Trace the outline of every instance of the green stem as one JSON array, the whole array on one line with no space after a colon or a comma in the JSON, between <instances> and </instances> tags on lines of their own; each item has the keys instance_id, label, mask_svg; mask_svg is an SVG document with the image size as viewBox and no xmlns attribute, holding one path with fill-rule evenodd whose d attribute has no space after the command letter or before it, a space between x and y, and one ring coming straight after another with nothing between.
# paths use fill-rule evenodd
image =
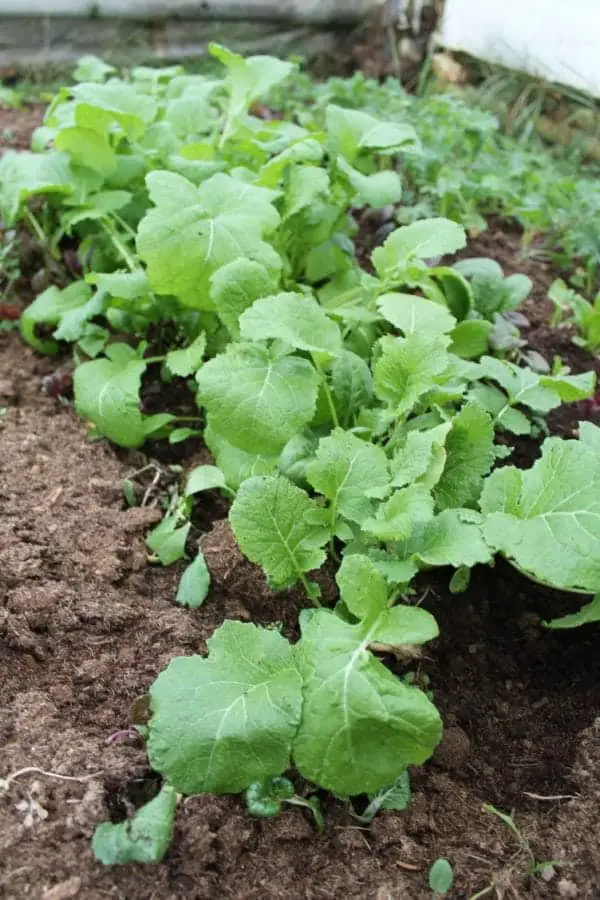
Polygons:
<instances>
[{"instance_id":1,"label":"green stem","mask_svg":"<svg viewBox=\"0 0 600 900\"><path fill-rule=\"evenodd\" d=\"M26 220L36 235L41 244L45 246L48 244L47 238L40 224L35 216L31 211L28 206L24 206L24 212Z\"/></svg>"},{"instance_id":2,"label":"green stem","mask_svg":"<svg viewBox=\"0 0 600 900\"><path fill-rule=\"evenodd\" d=\"M320 376L322 385L326 398L331 415L333 423L336 428L340 427L339 420L331 392L328 385L326 376L320 364L316 359L314 354L312 354L313 362Z\"/></svg>"},{"instance_id":3,"label":"green stem","mask_svg":"<svg viewBox=\"0 0 600 900\"><path fill-rule=\"evenodd\" d=\"M312 589L310 583L304 574L300 574L299 579L304 588L305 592L310 599L313 605L318 608L322 608L322 605Z\"/></svg>"},{"instance_id":4,"label":"green stem","mask_svg":"<svg viewBox=\"0 0 600 900\"><path fill-rule=\"evenodd\" d=\"M101 219L104 229L111 240L114 246L124 261L131 272L135 272L138 268L133 258L122 241L120 237L109 218L105 217Z\"/></svg>"}]
</instances>

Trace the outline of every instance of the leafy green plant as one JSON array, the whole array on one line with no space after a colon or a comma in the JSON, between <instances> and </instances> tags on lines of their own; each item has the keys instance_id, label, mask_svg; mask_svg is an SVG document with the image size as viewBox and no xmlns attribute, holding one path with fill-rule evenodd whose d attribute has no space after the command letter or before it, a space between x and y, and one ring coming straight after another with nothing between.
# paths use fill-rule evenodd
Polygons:
<instances>
[{"instance_id":1,"label":"leafy green plant","mask_svg":"<svg viewBox=\"0 0 600 900\"><path fill-rule=\"evenodd\" d=\"M174 659L151 687L147 746L150 763L165 779L169 811L173 794L250 792L250 801L268 812L293 799L281 774L292 768L309 783L343 798L368 794L366 816L406 802L406 767L426 761L441 738L441 719L429 696L379 658L413 659L438 630L428 611L405 602L418 571L450 565L453 590L465 589L471 568L502 554L527 575L554 587L592 594L599 593L597 468L599 428L583 423L579 440L548 439L532 469L494 468L509 450L496 444L496 431L528 436L541 430L548 411L593 395L594 374L573 375L559 366L544 372L491 354L508 350L493 335L530 289L526 278L504 275L485 260L451 268L443 259L466 246L465 217L478 209L453 191L426 141L419 141L403 96L396 96L403 118L381 120L376 109L352 110L332 85L310 111L295 109L294 119L262 120L251 113L253 101L295 83L294 67L269 57L243 58L215 45L210 51L226 68L224 79L185 75L181 68L135 69L124 79L95 60L81 66L75 87L59 91L28 154L6 154L0 164L0 207L8 222L23 221L54 259L66 234L77 242L83 277L61 290L53 286L38 296L20 321L22 338L38 351L56 354L65 343L75 345L74 406L91 425L92 434L133 449L158 438L175 443L200 435L215 458L172 489L163 520L145 537L152 561L167 565L186 556L195 494L214 488L233 500L228 521L244 555L261 568L275 591L301 585L313 606L300 614L300 638L293 644L276 629L227 620L208 641L208 655ZM353 208L397 204L403 188L398 159L406 177L434 183L442 212L393 229L364 264ZM206 563L200 553L183 573L176 601L193 609L203 603L210 585ZM149 413L144 400L147 386L171 384L197 404L197 416L178 415L175 407ZM489 144L490 119L461 110L464 141L484 152ZM134 824L121 823L101 838L120 844L106 859L138 858ZM329 558L336 565L339 599L334 609L322 607L318 572ZM146 813L141 809L136 820L146 830Z\"/></svg>"},{"instance_id":2,"label":"leafy green plant","mask_svg":"<svg viewBox=\"0 0 600 900\"><path fill-rule=\"evenodd\" d=\"M269 778L254 782L247 788L245 796L246 806L251 814L260 818L271 818L279 814L284 804L305 808L309 810L319 833L324 833L324 821L318 798L313 796L306 799L297 795L291 781L287 778L280 776Z\"/></svg>"},{"instance_id":3,"label":"leafy green plant","mask_svg":"<svg viewBox=\"0 0 600 900\"><path fill-rule=\"evenodd\" d=\"M550 323L555 326L563 324L575 327L578 332L573 338L573 343L583 347L594 353L600 350L600 291L597 295L593 304L566 285L564 281L558 279L553 282L549 289L548 296L555 308Z\"/></svg>"}]
</instances>

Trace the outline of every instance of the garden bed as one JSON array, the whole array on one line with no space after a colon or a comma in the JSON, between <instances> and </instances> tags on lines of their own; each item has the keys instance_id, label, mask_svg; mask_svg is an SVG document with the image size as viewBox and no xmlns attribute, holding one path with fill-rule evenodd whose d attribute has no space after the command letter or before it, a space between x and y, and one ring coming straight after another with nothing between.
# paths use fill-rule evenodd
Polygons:
<instances>
[{"instance_id":1,"label":"garden bed","mask_svg":"<svg viewBox=\"0 0 600 900\"><path fill-rule=\"evenodd\" d=\"M413 800L406 813L383 812L366 828L351 816L347 806L322 793L326 832L320 838L303 810L287 809L276 820L252 820L241 798L196 795L182 801L170 850L161 865L105 868L92 855L89 838L100 821L121 820L156 794L161 780L149 770L144 745L133 733L116 734L138 719L131 710L172 657L206 652L206 640L226 617L266 625L279 620L287 637L297 638L297 614L307 601L298 590L271 593L260 570L242 558L225 520L227 507L215 492L203 496L204 549L213 584L205 606L192 611L173 605L181 568L149 566L142 536L160 517L154 508L126 508L121 484L147 463L142 454L91 441L71 407L41 392L43 378L56 372L57 361L38 356L12 332L0 333L0 469L3 543L0 684L1 803L3 807L1 897L72 898L137 897L253 900L355 898L426 900L428 867L440 855L451 861L457 878L450 897L571 897L594 900L600 888L600 858L597 835L600 824L600 661L597 650L597 626L562 632L544 630L541 622L577 608L573 596L539 587L503 562L476 568L467 593L450 595L447 572L419 577L418 588L440 625L441 637L426 647L418 671L428 679L446 726L445 739L430 762L412 772ZM571 345L569 332L550 328L547 289L557 275L549 264L519 259L520 237L509 223L494 219L491 229L469 242L468 255L495 258L507 273L528 273L535 287L526 304L528 345L550 360L558 353L575 373L592 368L592 357ZM571 438L583 409L572 404L550 415L551 432ZM22 147L30 122L11 112L10 126ZM532 441L518 441L517 458L528 466L538 453ZM514 814L521 840L484 803ZM192 444L193 455L179 459L187 468L206 460L204 450ZM531 878L533 861L556 861L544 874ZM149 446L164 461L164 447ZM21 299L31 299L25 283Z\"/></svg>"}]
</instances>

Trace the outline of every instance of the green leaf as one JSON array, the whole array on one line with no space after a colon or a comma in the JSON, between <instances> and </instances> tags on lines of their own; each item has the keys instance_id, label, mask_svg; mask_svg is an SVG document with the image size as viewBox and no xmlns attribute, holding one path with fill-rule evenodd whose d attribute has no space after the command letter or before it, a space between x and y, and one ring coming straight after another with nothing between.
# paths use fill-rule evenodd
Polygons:
<instances>
[{"instance_id":1,"label":"green leaf","mask_svg":"<svg viewBox=\"0 0 600 900\"><path fill-rule=\"evenodd\" d=\"M402 148L419 145L415 129L409 125L390 122L382 122L362 110L344 108L330 103L326 110L326 125L331 155L344 157L351 165L363 150L394 153Z\"/></svg>"},{"instance_id":2,"label":"green leaf","mask_svg":"<svg viewBox=\"0 0 600 900\"><path fill-rule=\"evenodd\" d=\"M405 339L383 338L380 342L382 353L375 366L375 391L378 397L390 405L398 417L408 415L421 397L436 386L436 378L443 373L449 362L446 350L447 340L444 336L430 338L419 335L411 335Z\"/></svg>"},{"instance_id":3,"label":"green leaf","mask_svg":"<svg viewBox=\"0 0 600 900\"><path fill-rule=\"evenodd\" d=\"M349 624L329 610L318 609L302 624L302 637L297 650L297 663L303 679L304 702L302 719L294 741L293 754L296 767L302 776L342 797L378 791L396 778L400 768L423 762L433 751L441 736L441 722L436 709L422 692L401 682L368 650L372 643L390 643L385 639L391 636L394 645L428 640L437 635L435 620L425 611L415 607L389 608L380 576L372 562L362 556L351 556L344 559L344 572L338 576L344 601L353 614L361 618L357 624Z\"/></svg>"},{"instance_id":4,"label":"green leaf","mask_svg":"<svg viewBox=\"0 0 600 900\"><path fill-rule=\"evenodd\" d=\"M189 522L181 524L181 518L176 514L165 516L162 520L145 538L146 545L155 555L164 567L172 564L185 556L185 547L191 526Z\"/></svg>"},{"instance_id":5,"label":"green leaf","mask_svg":"<svg viewBox=\"0 0 600 900\"><path fill-rule=\"evenodd\" d=\"M429 338L451 332L457 322L447 308L438 303L415 295L403 293L387 293L380 296L377 301L377 305L382 316L407 336L417 333Z\"/></svg>"},{"instance_id":6,"label":"green leaf","mask_svg":"<svg viewBox=\"0 0 600 900\"><path fill-rule=\"evenodd\" d=\"M207 659L196 656L175 658L150 688L151 719L149 725L148 754L151 767L162 774L182 793L239 793L255 781L278 775L289 767L292 741L299 722L302 708L301 679L295 664L293 649L277 631L235 621L226 621L207 642L209 653Z\"/></svg>"},{"instance_id":7,"label":"green leaf","mask_svg":"<svg viewBox=\"0 0 600 900\"><path fill-rule=\"evenodd\" d=\"M258 300L240 316L240 331L243 340L258 341L279 339L293 348L313 353L322 352L334 356L342 350L341 334L338 326L326 313L313 297L304 294L287 292Z\"/></svg>"},{"instance_id":8,"label":"green leaf","mask_svg":"<svg viewBox=\"0 0 600 900\"><path fill-rule=\"evenodd\" d=\"M73 73L74 80L78 82L101 82L105 80L107 76L116 72L116 69L95 55L89 54L80 58Z\"/></svg>"},{"instance_id":9,"label":"green leaf","mask_svg":"<svg viewBox=\"0 0 600 900\"><path fill-rule=\"evenodd\" d=\"M510 466L497 470L486 480L480 504L485 517L484 534L491 547L507 556L518 568L553 587L597 593L600 589L600 454L585 441L547 438L542 446L542 455L529 470L522 471Z\"/></svg>"},{"instance_id":10,"label":"green leaf","mask_svg":"<svg viewBox=\"0 0 600 900\"><path fill-rule=\"evenodd\" d=\"M146 177L151 199L155 206L140 222L137 237L138 253L147 265L150 284L157 293L176 295L183 304L200 309L211 309L213 304L209 296L210 276L223 265L242 257L258 262L270 271L278 271L281 263L277 253L263 238L278 226L279 216L272 203L276 195L273 191L240 182L229 175L218 173L196 187L190 181L175 173L154 171Z\"/></svg>"},{"instance_id":11,"label":"green leaf","mask_svg":"<svg viewBox=\"0 0 600 900\"><path fill-rule=\"evenodd\" d=\"M245 795L246 805L250 814L262 818L270 818L278 815L281 811L284 800L293 798L295 793L294 786L289 779L280 776L260 780L249 785Z\"/></svg>"},{"instance_id":12,"label":"green leaf","mask_svg":"<svg viewBox=\"0 0 600 900\"><path fill-rule=\"evenodd\" d=\"M35 195L56 193L65 194L72 192L74 185L74 179L70 166L68 154L58 151L47 150L42 153L16 152L7 152L0 160L0 210L6 225L12 225L16 220L22 204L29 198Z\"/></svg>"},{"instance_id":13,"label":"green leaf","mask_svg":"<svg viewBox=\"0 0 600 900\"><path fill-rule=\"evenodd\" d=\"M96 828L92 841L92 848L96 859L105 865L119 865L133 862L150 863L162 860L168 849L172 838L174 817L177 804L177 793L171 785L165 783L157 796L138 810L130 820L116 824L105 822Z\"/></svg>"},{"instance_id":14,"label":"green leaf","mask_svg":"<svg viewBox=\"0 0 600 900\"><path fill-rule=\"evenodd\" d=\"M342 421L344 425L348 425L352 417L371 404L373 396L373 379L368 365L360 356L348 350L344 350L334 359L331 369L331 386L334 402Z\"/></svg>"},{"instance_id":15,"label":"green leaf","mask_svg":"<svg viewBox=\"0 0 600 900\"><path fill-rule=\"evenodd\" d=\"M185 570L182 574L175 599L177 605L188 607L192 609L198 608L204 604L210 588L210 574L203 553L199 550L194 560Z\"/></svg>"},{"instance_id":16,"label":"green leaf","mask_svg":"<svg viewBox=\"0 0 600 900\"><path fill-rule=\"evenodd\" d=\"M392 487L402 487L420 481L431 490L438 482L442 474L446 460L445 441L452 426L450 422L446 422L425 431L409 431L403 444L395 453L390 466L392 474Z\"/></svg>"},{"instance_id":17,"label":"green leaf","mask_svg":"<svg viewBox=\"0 0 600 900\"><path fill-rule=\"evenodd\" d=\"M446 894L452 887L454 876L453 870L451 864L445 858L439 858L434 862L430 868L428 878L428 883L431 890L436 894Z\"/></svg>"},{"instance_id":18,"label":"green leaf","mask_svg":"<svg viewBox=\"0 0 600 900\"><path fill-rule=\"evenodd\" d=\"M44 291L24 310L20 320L21 335L28 344L40 352L52 354L58 352L59 346L56 341L39 338L36 331L36 325L61 325L54 336L58 339L76 341L82 334L82 326L90 318L102 310L102 298L92 298L92 291L84 281L77 281L62 290L53 285Z\"/></svg>"},{"instance_id":19,"label":"green leaf","mask_svg":"<svg viewBox=\"0 0 600 900\"><path fill-rule=\"evenodd\" d=\"M489 342L489 336L493 328L492 323L479 319L469 319L458 323L451 333L452 342L448 351L462 358L469 359L477 358L488 352Z\"/></svg>"},{"instance_id":20,"label":"green leaf","mask_svg":"<svg viewBox=\"0 0 600 900\"><path fill-rule=\"evenodd\" d=\"M212 465L201 465L196 467L189 473L185 488L185 496L189 496L203 491L218 488L226 488L226 482L225 477L220 468Z\"/></svg>"},{"instance_id":21,"label":"green leaf","mask_svg":"<svg viewBox=\"0 0 600 900\"><path fill-rule=\"evenodd\" d=\"M434 503L430 491L422 484L417 483L395 491L390 498L378 508L375 517L367 519L362 525L363 531L383 542L400 541L409 538L417 524L433 518Z\"/></svg>"},{"instance_id":22,"label":"green leaf","mask_svg":"<svg viewBox=\"0 0 600 900\"><path fill-rule=\"evenodd\" d=\"M284 206L284 220L289 219L302 211L311 207L316 201L327 197L331 188L329 176L325 170L316 166L294 166L289 173L286 184Z\"/></svg>"},{"instance_id":23,"label":"green leaf","mask_svg":"<svg viewBox=\"0 0 600 900\"><path fill-rule=\"evenodd\" d=\"M382 449L357 437L351 433L338 428L327 437L321 439L313 462L309 464L306 471L307 479L314 489L324 495L330 502L329 514L333 530L339 517L360 524L373 512L373 497L380 497L385 491L389 483L389 474L386 455Z\"/></svg>"},{"instance_id":24,"label":"green leaf","mask_svg":"<svg viewBox=\"0 0 600 900\"><path fill-rule=\"evenodd\" d=\"M212 453L219 467L223 472L228 487L232 490L236 491L244 480L256 475L266 475L274 472L277 467L278 457L274 455L267 456L254 453L248 453L230 444L208 423L204 430L203 438L206 445Z\"/></svg>"},{"instance_id":25,"label":"green leaf","mask_svg":"<svg viewBox=\"0 0 600 900\"><path fill-rule=\"evenodd\" d=\"M471 568L478 563L486 563L490 561L492 554L483 536L482 517L469 510L453 509L446 509L433 518L418 525L414 530L411 538L401 546L402 556L413 559L427 567L452 566L456 568L464 566Z\"/></svg>"},{"instance_id":26,"label":"green leaf","mask_svg":"<svg viewBox=\"0 0 600 900\"><path fill-rule=\"evenodd\" d=\"M137 270L133 272L118 271L110 273L91 273L86 280L102 289L115 298L131 301L145 297L149 290L148 280L145 272Z\"/></svg>"},{"instance_id":27,"label":"green leaf","mask_svg":"<svg viewBox=\"0 0 600 900\"><path fill-rule=\"evenodd\" d=\"M217 270L211 277L210 296L219 317L234 340L239 340L240 334L239 320L242 313L258 299L272 294L275 285L272 277L264 266L249 259L236 259Z\"/></svg>"},{"instance_id":28,"label":"green leaf","mask_svg":"<svg viewBox=\"0 0 600 900\"><path fill-rule=\"evenodd\" d=\"M326 555L322 548L331 535L325 523L325 515L307 493L282 476L255 476L243 482L230 509L229 518L232 530L243 552L250 560L263 568L271 585L276 589L290 587L298 581L305 581L304 576L306 572L319 568L325 560Z\"/></svg>"},{"instance_id":29,"label":"green leaf","mask_svg":"<svg viewBox=\"0 0 600 900\"><path fill-rule=\"evenodd\" d=\"M226 351L204 365L196 375L199 386L198 402L206 408L211 426L230 444L247 452L265 455L278 454L289 440L313 418L316 404L319 375L309 361L294 356L278 357L258 345L230 345Z\"/></svg>"},{"instance_id":30,"label":"green leaf","mask_svg":"<svg viewBox=\"0 0 600 900\"><path fill-rule=\"evenodd\" d=\"M113 358L96 359L79 365L75 371L73 381L76 408L79 415L93 423L98 433L110 439L121 446L131 448L141 446L146 438L143 418L139 408L140 402L139 395L142 375L146 368L146 363L135 356L134 352L118 357L113 349ZM125 348L125 345L111 345L117 347Z\"/></svg>"},{"instance_id":31,"label":"green leaf","mask_svg":"<svg viewBox=\"0 0 600 900\"><path fill-rule=\"evenodd\" d=\"M339 158L336 163L338 171L342 172L353 192L350 199L357 205L367 205L375 209L382 208L390 204L395 204L399 202L402 196L402 180L396 171L386 170L366 175L349 165L343 158Z\"/></svg>"},{"instance_id":32,"label":"green leaf","mask_svg":"<svg viewBox=\"0 0 600 900\"><path fill-rule=\"evenodd\" d=\"M600 621L600 594L596 594L593 600L581 607L581 609L574 613L568 614L562 617L553 619L548 622L544 622L545 627L552 629L568 629L591 623Z\"/></svg>"},{"instance_id":33,"label":"green leaf","mask_svg":"<svg viewBox=\"0 0 600 900\"><path fill-rule=\"evenodd\" d=\"M157 110L156 102L153 98L138 91L134 86L123 81L114 80L109 83L82 83L75 86L70 90L76 102L76 124L82 126L92 126L98 131L108 130L110 123L115 122L121 127L130 140L136 140L142 136L148 124L154 120Z\"/></svg>"},{"instance_id":34,"label":"green leaf","mask_svg":"<svg viewBox=\"0 0 600 900\"><path fill-rule=\"evenodd\" d=\"M186 377L191 375L199 369L202 363L206 348L206 336L203 331L189 346L183 349L173 350L167 353L165 363L166 367L173 376Z\"/></svg>"},{"instance_id":35,"label":"green leaf","mask_svg":"<svg viewBox=\"0 0 600 900\"><path fill-rule=\"evenodd\" d=\"M369 824L381 810L385 810L404 811L409 805L411 800L412 794L409 772L405 769L393 783L374 794L369 795L369 803L362 815L358 817L360 821Z\"/></svg>"},{"instance_id":36,"label":"green leaf","mask_svg":"<svg viewBox=\"0 0 600 900\"><path fill-rule=\"evenodd\" d=\"M245 58L216 43L210 43L209 53L227 67L228 73L226 84L229 89L230 97L227 119L222 136L222 144L229 137L239 119L245 114L253 101L265 95L276 85L285 79L295 68L294 64L269 56L253 56Z\"/></svg>"},{"instance_id":37,"label":"green leaf","mask_svg":"<svg viewBox=\"0 0 600 900\"><path fill-rule=\"evenodd\" d=\"M372 260L378 275L383 278L393 275L395 270L403 267L413 258L423 260L455 252L466 245L465 229L452 221L444 218L433 218L415 222L392 232L381 247L373 251Z\"/></svg>"},{"instance_id":38,"label":"green leaf","mask_svg":"<svg viewBox=\"0 0 600 900\"><path fill-rule=\"evenodd\" d=\"M488 474L495 462L494 443L494 429L491 416L476 403L469 403L458 413L452 421L451 429L445 441L446 461L442 475L433 493L438 510L455 507L474 507L481 494L484 476Z\"/></svg>"}]
</instances>

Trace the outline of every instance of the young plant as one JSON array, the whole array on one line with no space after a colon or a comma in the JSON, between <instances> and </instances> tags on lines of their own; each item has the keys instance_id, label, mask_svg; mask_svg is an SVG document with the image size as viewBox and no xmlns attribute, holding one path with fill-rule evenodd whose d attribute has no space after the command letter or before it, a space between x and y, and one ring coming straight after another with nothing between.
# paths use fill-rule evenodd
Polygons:
<instances>
[{"instance_id":1,"label":"young plant","mask_svg":"<svg viewBox=\"0 0 600 900\"><path fill-rule=\"evenodd\" d=\"M548 296L555 308L551 320L552 325L567 325L575 327L578 333L573 337L573 343L595 353L600 349L600 291L596 296L593 304L576 292L568 287L563 280L559 279L553 282L549 289Z\"/></svg>"}]
</instances>

